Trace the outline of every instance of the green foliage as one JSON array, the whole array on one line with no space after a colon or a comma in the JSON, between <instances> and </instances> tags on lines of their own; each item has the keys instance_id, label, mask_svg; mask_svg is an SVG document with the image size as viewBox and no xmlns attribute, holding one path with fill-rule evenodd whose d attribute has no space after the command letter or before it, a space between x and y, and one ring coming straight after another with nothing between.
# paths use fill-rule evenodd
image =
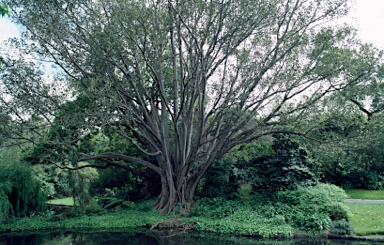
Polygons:
<instances>
[{"instance_id":1,"label":"green foliage","mask_svg":"<svg viewBox=\"0 0 384 245\"><path fill-rule=\"evenodd\" d=\"M346 189L360 189L375 190L379 190L384 188L384 175L383 173L379 173L375 171L367 170L355 169L348 173L349 174L344 174L339 177L340 186L341 186Z\"/></svg>"},{"instance_id":2,"label":"green foliage","mask_svg":"<svg viewBox=\"0 0 384 245\"><path fill-rule=\"evenodd\" d=\"M333 220L347 220L350 215L348 208L344 203L346 196L345 192L337 186L325 184L319 184L312 187L300 188L296 190L279 191L277 199L271 196L259 195L252 195L247 205L243 205L243 201L237 199L233 200L226 200L222 198L204 198L198 201L197 207L191 212L191 217L200 217L199 222L198 229L206 231L215 231L221 233L245 234L249 235L261 234L264 236L274 236L278 234L291 234L294 229L306 231L312 233L317 233L330 228Z\"/></svg>"},{"instance_id":3,"label":"green foliage","mask_svg":"<svg viewBox=\"0 0 384 245\"><path fill-rule=\"evenodd\" d=\"M292 190L301 187L310 186L317 183L317 163L313 161L305 149L301 148L298 143L286 135L275 135L275 139L272 145L269 143L264 142L260 144L250 144L257 149L255 150L246 145L237 149L215 163L208 172L205 181L202 193L202 196L209 197L215 197L236 198L240 193L241 189L244 184L250 184L253 192L276 193L280 190Z\"/></svg>"},{"instance_id":4,"label":"green foliage","mask_svg":"<svg viewBox=\"0 0 384 245\"><path fill-rule=\"evenodd\" d=\"M290 225L279 219L271 219L266 217L261 213L254 210L249 207L241 207L230 216L220 219L209 219L205 218L199 219L198 223L195 229L199 231L203 231L210 232L214 231L220 234L234 234L238 235L261 236L266 238L278 236L291 237L294 232L294 228Z\"/></svg>"},{"instance_id":5,"label":"green foliage","mask_svg":"<svg viewBox=\"0 0 384 245\"><path fill-rule=\"evenodd\" d=\"M317 183L316 170L317 165L310 157L305 149L301 148L297 142L293 140L287 135L274 135L275 139L271 148L274 150L274 154L253 159L252 163L258 174L261 182L254 182L255 188L260 191L266 192L265 191L274 193L281 190L293 190L302 187L313 185Z\"/></svg>"},{"instance_id":6,"label":"green foliage","mask_svg":"<svg viewBox=\"0 0 384 245\"><path fill-rule=\"evenodd\" d=\"M310 136L324 142L318 144L314 141L307 145L313 155L321 164L322 177L320 181L334 184L341 186L345 189L362 188L367 189L378 189L383 188L384 180L384 159L383 148L381 143L384 138L383 129L384 125L382 120L383 116L382 97L384 83L378 80L373 79L364 83L353 86L339 93L334 94L322 102L318 107L320 111L314 112L313 120L321 123L319 128L312 131ZM315 122L309 122L310 127ZM384 73L380 71L381 75Z\"/></svg>"},{"instance_id":7,"label":"green foliage","mask_svg":"<svg viewBox=\"0 0 384 245\"><path fill-rule=\"evenodd\" d=\"M350 212L344 201L348 195L340 188L334 185L324 184L321 183L315 186L306 188L301 188L291 191L283 191L278 193L278 201L281 202L281 206L280 210L286 210L285 216L287 220L291 220L296 226L311 232L318 232L324 229L329 229L332 220L340 220L344 219L347 220L350 216Z\"/></svg>"},{"instance_id":8,"label":"green foliage","mask_svg":"<svg viewBox=\"0 0 384 245\"><path fill-rule=\"evenodd\" d=\"M160 193L159 176L151 170L138 164L132 162L128 164L135 172L122 168L110 167L106 169L98 169L99 177L92 182L90 191L94 195L108 195L110 194L118 198L135 201L145 198L151 198L156 196ZM88 135L80 144L79 150L98 154L104 152L114 152L140 158L145 158L145 155L131 142L124 137L116 133L116 128L110 127L112 128L105 128L103 134L99 133ZM96 161L96 164L100 164L104 165L105 163ZM131 134L131 132L127 132L127 134Z\"/></svg>"},{"instance_id":9,"label":"green foliage","mask_svg":"<svg viewBox=\"0 0 384 245\"><path fill-rule=\"evenodd\" d=\"M330 213L323 209L321 201L305 200L316 195L325 195L333 190L330 199L342 200L336 187L324 185L324 186L308 188L307 192L312 193L306 195L298 190L280 192L285 201L272 199L261 195L252 196L249 205L244 205L240 199L228 200L221 198L203 198L197 201L197 205L191 214L179 219L186 224L194 224L195 231L213 232L221 234L243 235L269 237L291 237L297 229L315 233L331 227ZM60 216L53 216L49 214L35 218L29 218L20 223L17 219L8 224L0 225L0 232L9 229L13 231L26 229L30 230L43 229L120 229L144 227L150 227L160 221L175 217L175 214L160 217L151 207L153 200L135 203L112 199L109 203L115 202L121 205L112 212L103 210L95 202L87 207L87 215L98 214L91 216L78 215ZM320 199L327 201L324 196Z\"/></svg>"},{"instance_id":10,"label":"green foliage","mask_svg":"<svg viewBox=\"0 0 384 245\"><path fill-rule=\"evenodd\" d=\"M74 204L83 212L85 212L87 206L90 202L91 198L89 191L90 186L92 181L98 177L98 173L96 169L90 168L85 168L81 169L73 170L69 170L68 180L70 188L72 188L72 196L74 200ZM83 162L79 162L81 163L76 163L75 167L78 166L80 167L88 164Z\"/></svg>"},{"instance_id":11,"label":"green foliage","mask_svg":"<svg viewBox=\"0 0 384 245\"><path fill-rule=\"evenodd\" d=\"M68 177L69 171L63 170L52 164L37 164L32 167L32 171L35 177L39 182L41 186L41 190L46 197L51 199L52 198L57 198L66 197L71 195L71 190L68 184Z\"/></svg>"},{"instance_id":12,"label":"green foliage","mask_svg":"<svg viewBox=\"0 0 384 245\"><path fill-rule=\"evenodd\" d=\"M150 203L146 202L139 204L132 209L118 210L114 212L96 212L97 215L90 215L86 216L82 215L75 216L73 215L57 217L57 215L49 214L42 216L36 216L20 219L16 219L11 221L6 224L0 224L0 232L4 232L8 230L15 232L19 231L54 230L109 230L113 231L120 230L122 231L133 228L138 229L142 227L150 227L163 220L169 217L159 216L157 212L150 208ZM139 209L144 209L147 211L142 211Z\"/></svg>"},{"instance_id":13,"label":"green foliage","mask_svg":"<svg viewBox=\"0 0 384 245\"><path fill-rule=\"evenodd\" d=\"M95 179L91 184L91 193L94 195L104 196L108 197L112 196L121 199L136 201L140 199L156 196L159 192L158 185L153 185L152 188L148 188L148 184L156 182L158 176L148 170L148 175L153 177L152 180L135 175L131 172L127 170L121 169L112 168L98 170L99 178Z\"/></svg>"},{"instance_id":14,"label":"green foliage","mask_svg":"<svg viewBox=\"0 0 384 245\"><path fill-rule=\"evenodd\" d=\"M33 41L33 46L26 40L20 56L38 54L40 60L49 60L59 66L65 75L65 92L60 100L53 97L60 77L51 82L52 87L45 90L45 85L33 71L22 72L27 64L21 61L20 66L7 65L9 70L3 80L11 83L5 94L13 102L4 104L17 115L28 115L33 112L55 120L45 140L46 148L52 150L58 158L68 159L72 145L78 146L82 156L95 156L98 152L81 141L88 132L103 131L112 124L123 139L140 144L158 162L143 162L140 156L123 153L125 157L109 156L101 160L122 162L130 159L163 173L167 173L168 183L162 179L164 193L158 207L167 212L172 209L174 200L167 189L176 190L176 200L182 200L186 195L191 203L196 184L212 162L237 145L271 133L281 125L301 120L314 103L332 90L320 85L327 80L332 88L343 88L353 81L373 77L374 66L381 55L370 55L371 49L357 50L359 42L351 38L351 28L328 29L322 25L347 13L347 5L345 0L312 0L306 3L262 1L255 5L250 0L229 2L225 5L215 1L181 1L165 3L161 1L116 1L107 9L102 2L62 1L25 1L13 1L12 8L21 9L15 18L26 26L24 37ZM251 171L245 182L247 170L243 168L233 174L235 194L238 185L251 181L261 190L277 191L283 188L291 189L308 184L313 176L307 166L295 163L297 157L290 154L288 159L268 158L257 167L264 176L260 185L259 176ZM271 183L268 178L271 173L276 173ZM182 180L174 182L171 176L176 176ZM269 168L269 163L283 164ZM209 79L214 75L223 79ZM112 153L118 153L125 148L120 148ZM276 31L276 25L284 32ZM27 81L20 84L15 81ZM35 129L35 125L26 128Z\"/></svg>"},{"instance_id":15,"label":"green foliage","mask_svg":"<svg viewBox=\"0 0 384 245\"><path fill-rule=\"evenodd\" d=\"M216 197L233 198L235 193L236 193L237 187L236 179L235 175L237 168L235 167L236 161L230 158L226 157L216 162L207 172L206 177L204 181L204 185L200 194L205 197L211 198Z\"/></svg>"},{"instance_id":16,"label":"green foliage","mask_svg":"<svg viewBox=\"0 0 384 245\"><path fill-rule=\"evenodd\" d=\"M313 213L309 215L304 213L305 212L297 212L293 218L293 222L295 223L296 227L298 227L301 229L311 233L318 233L324 230L329 228L332 222L332 221L328 215L324 213Z\"/></svg>"},{"instance_id":17,"label":"green foliage","mask_svg":"<svg viewBox=\"0 0 384 245\"><path fill-rule=\"evenodd\" d=\"M353 233L353 228L351 224L345 220L340 220L336 221L333 221L330 228L330 233L340 235L352 235Z\"/></svg>"},{"instance_id":18,"label":"green foliage","mask_svg":"<svg viewBox=\"0 0 384 245\"><path fill-rule=\"evenodd\" d=\"M10 202L9 201L8 195L11 193L12 189L12 185L10 181L8 180L3 180L0 184L0 223L4 221L8 216L11 210L12 210L12 206Z\"/></svg>"},{"instance_id":19,"label":"green foliage","mask_svg":"<svg viewBox=\"0 0 384 245\"><path fill-rule=\"evenodd\" d=\"M9 15L10 14L10 10L8 5L4 3L0 3L0 14L3 18L5 15Z\"/></svg>"},{"instance_id":20,"label":"green foliage","mask_svg":"<svg viewBox=\"0 0 384 245\"><path fill-rule=\"evenodd\" d=\"M374 170L370 170L366 168L361 168L358 163L352 163L338 162L333 164L335 165L329 168L325 165L323 165L324 171L324 178L328 183L332 183L342 187L342 188L347 190L354 189L379 190L384 189L384 173L381 169L380 171Z\"/></svg>"},{"instance_id":21,"label":"green foliage","mask_svg":"<svg viewBox=\"0 0 384 245\"><path fill-rule=\"evenodd\" d=\"M250 183L248 183L240 185L237 191L240 199L242 200L243 204L248 204L251 198L252 186Z\"/></svg>"},{"instance_id":22,"label":"green foliage","mask_svg":"<svg viewBox=\"0 0 384 245\"><path fill-rule=\"evenodd\" d=\"M5 163L1 164L2 171L0 173L0 178L3 182L0 186L0 207L1 217L2 221L6 217L13 216L18 217L22 217L30 215L35 212L42 211L45 207L45 199L40 191L40 187L35 178L33 178L30 167L24 163L16 162L12 164Z\"/></svg>"},{"instance_id":23,"label":"green foliage","mask_svg":"<svg viewBox=\"0 0 384 245\"><path fill-rule=\"evenodd\" d=\"M86 207L85 213L88 215L98 214L103 212L106 210L98 204L97 200L93 199L92 198L90 202Z\"/></svg>"},{"instance_id":24,"label":"green foliage","mask_svg":"<svg viewBox=\"0 0 384 245\"><path fill-rule=\"evenodd\" d=\"M215 197L217 198L203 198L198 202L198 206L192 211L190 215L192 216L203 217L201 216L206 217L214 219L218 219L226 217L231 215L242 205L236 200L226 200L220 197Z\"/></svg>"},{"instance_id":25,"label":"green foliage","mask_svg":"<svg viewBox=\"0 0 384 245\"><path fill-rule=\"evenodd\" d=\"M280 215L273 216L267 216L265 210L273 208L273 204L251 205L243 206L239 199L234 206L234 200L231 201L222 199L213 198L211 199L205 199L199 200L196 210L191 214L192 218L192 221L196 220L197 224L195 228L198 231L203 231L210 232L214 231L221 234L232 234L271 237L279 235L283 235L287 237L291 236L295 229L285 221L284 217ZM227 211L227 215L217 215L217 212L221 209ZM216 202L219 206L214 205ZM210 206L206 204L210 202ZM200 212L203 208L204 212ZM199 218L193 218L197 216Z\"/></svg>"}]
</instances>

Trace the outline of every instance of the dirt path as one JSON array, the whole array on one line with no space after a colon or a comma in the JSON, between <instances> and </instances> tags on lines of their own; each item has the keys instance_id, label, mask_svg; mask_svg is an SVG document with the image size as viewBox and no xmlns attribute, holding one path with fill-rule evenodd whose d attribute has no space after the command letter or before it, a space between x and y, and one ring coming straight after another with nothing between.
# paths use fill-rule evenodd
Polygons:
<instances>
[{"instance_id":1,"label":"dirt path","mask_svg":"<svg viewBox=\"0 0 384 245\"><path fill-rule=\"evenodd\" d=\"M384 206L384 200L374 200L358 199L346 199L346 203L350 203L365 204L383 204Z\"/></svg>"}]
</instances>

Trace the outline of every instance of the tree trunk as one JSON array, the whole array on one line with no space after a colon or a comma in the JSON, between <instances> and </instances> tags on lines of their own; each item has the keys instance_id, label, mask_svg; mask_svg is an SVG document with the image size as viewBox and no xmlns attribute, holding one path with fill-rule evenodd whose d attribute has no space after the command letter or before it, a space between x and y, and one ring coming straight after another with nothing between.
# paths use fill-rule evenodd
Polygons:
<instances>
[{"instance_id":1,"label":"tree trunk","mask_svg":"<svg viewBox=\"0 0 384 245\"><path fill-rule=\"evenodd\" d=\"M177 210L180 214L184 214L189 213L194 206L195 202L194 199L194 195L199 182L201 178L197 179L195 176L189 179L185 176L181 177L181 181L175 181L166 177L168 176L164 173L159 176L161 176L161 182L162 186L161 189L161 193L158 199L154 204L154 209L160 210L160 214L163 215L167 214L177 208Z\"/></svg>"}]
</instances>

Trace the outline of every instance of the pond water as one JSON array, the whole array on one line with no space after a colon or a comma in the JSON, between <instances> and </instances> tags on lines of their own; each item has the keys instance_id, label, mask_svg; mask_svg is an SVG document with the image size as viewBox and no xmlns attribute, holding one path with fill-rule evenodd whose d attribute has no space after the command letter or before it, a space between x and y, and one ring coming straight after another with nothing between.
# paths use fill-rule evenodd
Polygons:
<instances>
[{"instance_id":1,"label":"pond water","mask_svg":"<svg viewBox=\"0 0 384 245\"><path fill-rule=\"evenodd\" d=\"M219 236L215 235L192 235L188 234L174 235L168 235L153 233L146 233L148 234L130 232L126 233L122 232L99 232L95 233L77 232L56 232L54 233L44 233L23 235L13 234L4 234L0 235L0 245L9 245L13 244L22 245L49 245L53 244L58 245L99 245L103 244L112 245L183 245L214 245L218 244L223 245L294 245L378 245L384 243L360 241L331 240L315 239L293 240L259 240L254 238L244 237Z\"/></svg>"}]
</instances>

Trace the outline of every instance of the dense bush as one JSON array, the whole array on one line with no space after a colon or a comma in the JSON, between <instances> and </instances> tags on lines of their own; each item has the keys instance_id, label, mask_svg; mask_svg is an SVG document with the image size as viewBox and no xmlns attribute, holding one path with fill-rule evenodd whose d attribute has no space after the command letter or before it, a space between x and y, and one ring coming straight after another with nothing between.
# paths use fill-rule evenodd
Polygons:
<instances>
[{"instance_id":1,"label":"dense bush","mask_svg":"<svg viewBox=\"0 0 384 245\"><path fill-rule=\"evenodd\" d=\"M233 214L241 205L240 201L234 200L226 200L222 198L218 197L216 198L202 198L198 203L197 207L192 211L191 216L202 216L210 218L223 218Z\"/></svg>"},{"instance_id":2,"label":"dense bush","mask_svg":"<svg viewBox=\"0 0 384 245\"><path fill-rule=\"evenodd\" d=\"M283 191L278 193L278 200L281 206L279 210L284 210L283 214L286 216L286 219L291 221L297 225L297 226L309 231L319 232L321 230L330 228L331 222L333 220L348 220L350 213L348 208L344 202L347 196L344 190L334 185L326 184L321 184L312 187L302 188L291 191Z\"/></svg>"},{"instance_id":3,"label":"dense bush","mask_svg":"<svg viewBox=\"0 0 384 245\"><path fill-rule=\"evenodd\" d=\"M352 235L353 233L353 228L350 223L345 220L339 220L333 222L330 229L330 233L340 235Z\"/></svg>"},{"instance_id":4,"label":"dense bush","mask_svg":"<svg viewBox=\"0 0 384 245\"><path fill-rule=\"evenodd\" d=\"M202 191L201 195L205 197L214 197L235 198L240 193L242 186L251 184L253 193L260 192L266 194L270 193L274 194L281 190L293 190L299 187L305 187L317 184L317 163L311 159L306 150L300 147L299 144L286 135L274 135L275 139L272 145L265 144L269 147L258 147L263 154L257 154L253 150L254 156L252 157L246 153L241 153L242 149L241 147L234 154L233 152L215 163L208 171ZM248 151L250 149L243 147Z\"/></svg>"},{"instance_id":5,"label":"dense bush","mask_svg":"<svg viewBox=\"0 0 384 245\"><path fill-rule=\"evenodd\" d=\"M128 170L113 168L104 169L98 170L99 177L91 183L91 193L94 195L109 197L113 197L124 200L135 201L151 198L156 196L160 193L159 176L155 173L149 169L145 170L148 177L139 176L134 174ZM142 169L137 168L138 172Z\"/></svg>"},{"instance_id":6,"label":"dense bush","mask_svg":"<svg viewBox=\"0 0 384 245\"><path fill-rule=\"evenodd\" d=\"M317 164L311 158L305 149L301 147L297 142L293 140L287 135L274 135L275 139L272 146L274 154L253 159L252 162L253 168L255 168L260 180L253 183L256 189L263 192L276 192L282 190L294 190L301 187L311 186L317 184L317 177L315 173L317 168Z\"/></svg>"},{"instance_id":7,"label":"dense bush","mask_svg":"<svg viewBox=\"0 0 384 245\"><path fill-rule=\"evenodd\" d=\"M209 169L203 182L203 187L200 193L197 193L204 197L212 198L217 197L230 198L234 198L237 190L238 182L237 184L238 179L235 173L237 169L235 165L236 161L228 157L215 162L215 164Z\"/></svg>"},{"instance_id":8,"label":"dense bush","mask_svg":"<svg viewBox=\"0 0 384 245\"><path fill-rule=\"evenodd\" d=\"M296 190L292 190L280 191L277 197L263 194L252 194L244 206L244 200L238 199L228 200L219 197L215 198L203 198L198 201L197 206L190 215L192 217L199 217L199 224L198 229L208 231L214 230L219 233L228 233L254 235L258 233L269 236L280 234L288 234L295 230L303 230L312 233L318 233L329 228L342 229L337 221L347 220L349 216L349 211L347 207L344 203L346 196L345 192L337 186L326 184L320 184L310 187L300 188Z\"/></svg>"},{"instance_id":9,"label":"dense bush","mask_svg":"<svg viewBox=\"0 0 384 245\"><path fill-rule=\"evenodd\" d=\"M32 172L35 177L39 182L41 186L41 190L46 197L50 199L57 198L67 197L71 195L71 189L68 183L68 177L69 171L63 170L52 164L37 164L32 167Z\"/></svg>"},{"instance_id":10,"label":"dense bush","mask_svg":"<svg viewBox=\"0 0 384 245\"><path fill-rule=\"evenodd\" d=\"M375 190L379 190L384 188L384 174L375 171L358 169L355 169L351 171L351 172L343 174L339 177L338 181L337 181L339 185L346 189L362 189Z\"/></svg>"},{"instance_id":11,"label":"dense bush","mask_svg":"<svg viewBox=\"0 0 384 245\"><path fill-rule=\"evenodd\" d=\"M45 206L45 199L42 194L41 196L40 187L37 180L32 176L30 167L25 164L16 162L12 164L5 163L1 164L2 171L0 173L0 179L3 181L0 185L0 220L3 220L9 217L15 216L16 217L21 217L28 216L37 211L42 211Z\"/></svg>"},{"instance_id":12,"label":"dense bush","mask_svg":"<svg viewBox=\"0 0 384 245\"><path fill-rule=\"evenodd\" d=\"M379 190L384 189L384 172L362 168L355 166L348 166L352 164L335 163L333 167L324 166L322 181L340 186L344 189L356 189Z\"/></svg>"}]
</instances>

